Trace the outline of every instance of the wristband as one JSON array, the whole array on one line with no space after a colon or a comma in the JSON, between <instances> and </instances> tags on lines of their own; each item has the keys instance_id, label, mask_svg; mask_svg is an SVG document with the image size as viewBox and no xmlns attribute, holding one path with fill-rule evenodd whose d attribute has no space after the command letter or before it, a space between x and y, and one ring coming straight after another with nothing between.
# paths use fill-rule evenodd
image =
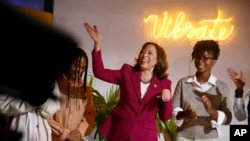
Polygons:
<instances>
[{"instance_id":1,"label":"wristband","mask_svg":"<svg viewBox=\"0 0 250 141\"><path fill-rule=\"evenodd\" d=\"M242 98L243 96L243 92L245 91L236 89L235 92L235 97L238 98Z\"/></svg>"}]
</instances>

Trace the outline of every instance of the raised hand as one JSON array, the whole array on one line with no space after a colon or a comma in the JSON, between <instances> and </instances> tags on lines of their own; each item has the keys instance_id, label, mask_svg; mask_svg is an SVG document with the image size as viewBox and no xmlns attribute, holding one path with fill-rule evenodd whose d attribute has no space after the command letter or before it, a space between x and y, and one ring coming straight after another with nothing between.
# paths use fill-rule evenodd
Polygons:
<instances>
[{"instance_id":1,"label":"raised hand","mask_svg":"<svg viewBox=\"0 0 250 141\"><path fill-rule=\"evenodd\" d=\"M95 50L96 51L100 50L102 41L102 36L98 29L96 25L93 26L93 29L88 23L84 23L84 26L90 36L93 40L95 44L94 46Z\"/></svg>"},{"instance_id":2,"label":"raised hand","mask_svg":"<svg viewBox=\"0 0 250 141\"><path fill-rule=\"evenodd\" d=\"M236 86L238 90L243 90L243 88L245 84L245 80L244 80L242 71L240 71L240 73L235 70L231 68L227 68L227 70L231 79L232 79Z\"/></svg>"}]
</instances>

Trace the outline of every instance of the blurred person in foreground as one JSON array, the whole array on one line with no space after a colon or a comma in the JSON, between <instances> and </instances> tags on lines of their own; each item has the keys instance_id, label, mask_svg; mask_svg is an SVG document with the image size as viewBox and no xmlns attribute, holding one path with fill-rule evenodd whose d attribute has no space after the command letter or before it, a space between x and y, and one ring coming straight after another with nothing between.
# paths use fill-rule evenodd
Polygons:
<instances>
[{"instance_id":1,"label":"blurred person in foreground","mask_svg":"<svg viewBox=\"0 0 250 141\"><path fill-rule=\"evenodd\" d=\"M49 98L42 104L38 106L31 105L30 103L20 98L14 97L6 93L1 92L0 99L0 112L2 116L6 118L10 125L10 129L16 132L21 134L20 139L20 141L51 141L51 130L50 126L47 121L47 119L51 117L58 109L59 111L60 105L59 100L54 100L56 99ZM57 84L55 84L53 93L55 97L59 97L58 87ZM35 96L36 92L34 92Z\"/></svg>"},{"instance_id":2,"label":"blurred person in foreground","mask_svg":"<svg viewBox=\"0 0 250 141\"><path fill-rule=\"evenodd\" d=\"M44 133L41 128L32 123L38 123L46 126L46 135L36 136L38 140L50 140L50 129L46 122L48 121L43 119L49 117L59 107L49 106L48 102L51 103L57 104L57 88L56 81L61 73L70 66L70 63L74 58L73 52L77 50L78 46L74 39L63 32L37 21L26 15L15 10L15 8L0 2L0 14L1 20L0 24L1 34L0 63L1 67L0 80L1 112L0 110L1 124L0 136L1 140L18 140L22 137L26 136L19 133L16 129L25 130L34 133L38 130L42 133ZM28 129L21 129L22 126L31 127ZM19 115L26 110L27 110L26 115ZM25 117L27 117L27 121L22 122ZM17 105L13 105L15 101ZM18 110L23 110L17 113ZM17 127L14 128L14 123ZM18 116L23 118L17 118Z\"/></svg>"}]
</instances>

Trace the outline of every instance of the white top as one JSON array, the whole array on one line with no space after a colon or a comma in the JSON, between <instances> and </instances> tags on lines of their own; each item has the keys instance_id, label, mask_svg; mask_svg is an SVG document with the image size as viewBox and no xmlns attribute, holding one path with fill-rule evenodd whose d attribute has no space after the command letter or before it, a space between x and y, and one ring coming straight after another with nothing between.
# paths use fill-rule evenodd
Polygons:
<instances>
[{"instance_id":1,"label":"white top","mask_svg":"<svg viewBox=\"0 0 250 141\"><path fill-rule=\"evenodd\" d=\"M151 83L145 83L141 82L140 86L141 84L141 99L144 97L147 91L150 84Z\"/></svg>"}]
</instances>

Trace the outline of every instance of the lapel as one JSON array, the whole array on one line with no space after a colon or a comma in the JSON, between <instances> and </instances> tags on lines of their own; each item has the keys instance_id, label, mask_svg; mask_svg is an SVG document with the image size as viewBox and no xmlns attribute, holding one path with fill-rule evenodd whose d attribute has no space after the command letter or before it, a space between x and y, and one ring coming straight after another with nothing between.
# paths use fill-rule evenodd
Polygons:
<instances>
[{"instance_id":1,"label":"lapel","mask_svg":"<svg viewBox=\"0 0 250 141\"><path fill-rule=\"evenodd\" d=\"M159 85L158 87L159 82L160 82L158 78L154 75L152 80L146 93L143 99L142 98L143 102L143 103L147 103L152 97L156 96L156 92L159 91L156 89L159 89Z\"/></svg>"},{"instance_id":2,"label":"lapel","mask_svg":"<svg viewBox=\"0 0 250 141\"><path fill-rule=\"evenodd\" d=\"M140 84L141 80L140 77L141 75L139 71L135 72L131 75L131 78L130 76L133 87L134 91L135 89L136 95L139 101L147 102L148 101L155 95L156 89L158 89L159 85L158 87L159 82L160 82L158 78L154 75L152 80L146 93L143 99L141 99L141 93L140 89L141 91L140 87L141 88Z\"/></svg>"},{"instance_id":3,"label":"lapel","mask_svg":"<svg viewBox=\"0 0 250 141\"><path fill-rule=\"evenodd\" d=\"M138 71L134 72L133 72L131 76L130 76L133 87L136 93L136 95L139 101L141 101L141 95L140 86L141 78L140 80L141 73Z\"/></svg>"}]
</instances>

